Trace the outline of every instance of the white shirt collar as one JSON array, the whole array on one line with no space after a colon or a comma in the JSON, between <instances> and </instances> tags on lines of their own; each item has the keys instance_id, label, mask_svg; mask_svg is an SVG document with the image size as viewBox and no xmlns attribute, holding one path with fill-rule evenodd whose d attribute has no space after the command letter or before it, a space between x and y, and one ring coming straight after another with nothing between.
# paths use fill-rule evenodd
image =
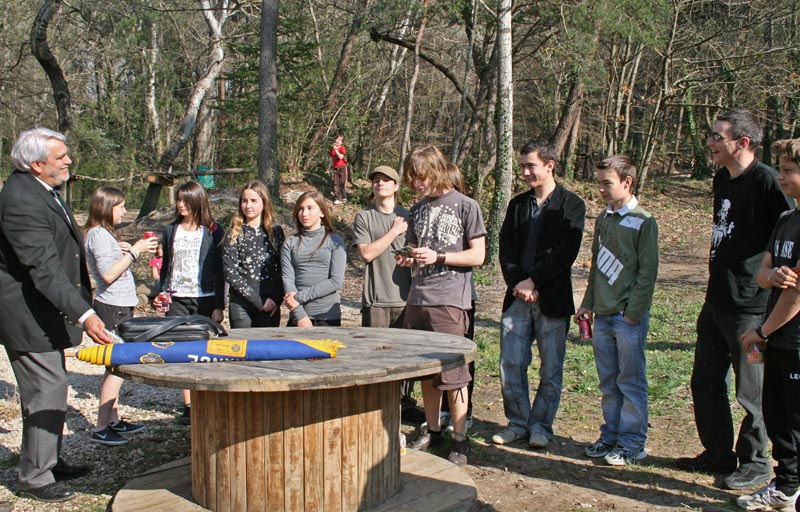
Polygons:
<instances>
[{"instance_id":1,"label":"white shirt collar","mask_svg":"<svg viewBox=\"0 0 800 512\"><path fill-rule=\"evenodd\" d=\"M34 175L34 177L48 192L55 189L51 186L47 183L38 177L39 176Z\"/></svg>"},{"instance_id":2,"label":"white shirt collar","mask_svg":"<svg viewBox=\"0 0 800 512\"><path fill-rule=\"evenodd\" d=\"M613 214L615 213L621 215L619 216L624 216L628 213L638 205L638 199L634 196L632 196L631 200L624 206L620 209L616 211L616 212L612 210L609 204L605 210L607 215Z\"/></svg>"}]
</instances>

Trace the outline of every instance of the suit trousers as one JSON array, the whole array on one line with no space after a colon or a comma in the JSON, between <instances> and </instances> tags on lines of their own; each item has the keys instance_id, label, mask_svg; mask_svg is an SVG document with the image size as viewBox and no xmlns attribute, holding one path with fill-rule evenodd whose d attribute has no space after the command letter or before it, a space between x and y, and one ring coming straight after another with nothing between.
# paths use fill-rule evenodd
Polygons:
<instances>
[{"instance_id":1,"label":"suit trousers","mask_svg":"<svg viewBox=\"0 0 800 512\"><path fill-rule=\"evenodd\" d=\"M40 487L55 482L51 469L58 463L67 405L68 384L63 351L35 352L21 352L5 347L17 382L22 411L23 430L19 464L18 485L20 491Z\"/></svg>"}]
</instances>

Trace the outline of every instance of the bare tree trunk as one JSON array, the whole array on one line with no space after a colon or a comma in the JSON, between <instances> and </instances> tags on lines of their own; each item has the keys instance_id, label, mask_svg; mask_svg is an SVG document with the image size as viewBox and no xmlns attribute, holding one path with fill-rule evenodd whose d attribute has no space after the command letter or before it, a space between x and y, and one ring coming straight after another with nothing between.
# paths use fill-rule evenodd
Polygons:
<instances>
[{"instance_id":1,"label":"bare tree trunk","mask_svg":"<svg viewBox=\"0 0 800 512\"><path fill-rule=\"evenodd\" d=\"M278 0L262 0L260 56L259 63L259 129L258 134L259 146L258 163L260 179L266 184L272 195L274 201L280 201L279 188L279 164L277 147L278 143L277 112L277 70L276 66L277 44Z\"/></svg>"},{"instance_id":2,"label":"bare tree trunk","mask_svg":"<svg viewBox=\"0 0 800 512\"><path fill-rule=\"evenodd\" d=\"M367 8L369 0L359 0L356 9L351 25L341 51L339 61L324 104L321 109L318 125L314 131L304 152L306 156L303 168L306 171L314 165L314 159L320 150L320 141L329 125L328 118L336 106L338 97L342 88L342 84L357 37L361 27L363 16Z\"/></svg>"},{"instance_id":3,"label":"bare tree trunk","mask_svg":"<svg viewBox=\"0 0 800 512\"><path fill-rule=\"evenodd\" d=\"M48 44L47 35L49 23L60 8L61 0L45 0L34 21L31 30L30 37L31 51L46 73L53 89L53 95L57 110L58 118L58 130L66 135L71 125L71 95L62 70L56 58L52 53Z\"/></svg>"},{"instance_id":4,"label":"bare tree trunk","mask_svg":"<svg viewBox=\"0 0 800 512\"><path fill-rule=\"evenodd\" d=\"M453 144L451 154L451 161L458 161L463 144L463 131L468 103L467 102L467 86L472 65L475 40L475 34L474 27L476 19L477 0L472 0L469 6L469 11L464 13L464 18L468 41L468 46L464 69L464 88L462 92L453 140Z\"/></svg>"},{"instance_id":5,"label":"bare tree trunk","mask_svg":"<svg viewBox=\"0 0 800 512\"><path fill-rule=\"evenodd\" d=\"M420 59L420 49L427 20L427 11L429 4L429 0L423 0L423 10L415 42L414 51L413 70L408 86L407 108L403 133L401 140L399 169L401 169L407 152L410 145L410 134L414 108L414 93L419 73Z\"/></svg>"},{"instance_id":6,"label":"bare tree trunk","mask_svg":"<svg viewBox=\"0 0 800 512\"><path fill-rule=\"evenodd\" d=\"M191 168L199 169L201 166L213 169L215 156L214 136L216 131L216 126L218 118L217 110L210 105L215 100L217 88L212 87L206 95L201 105L198 118L195 140L195 152L194 165L189 164Z\"/></svg>"},{"instance_id":7,"label":"bare tree trunk","mask_svg":"<svg viewBox=\"0 0 800 512\"><path fill-rule=\"evenodd\" d=\"M625 102L624 123L623 133L621 139L625 145L626 149L630 147L630 130L632 122L631 119L631 113L634 102L634 95L640 62L641 62L642 48L641 44L638 44L636 50L636 55L629 79L627 80L628 89Z\"/></svg>"},{"instance_id":8,"label":"bare tree trunk","mask_svg":"<svg viewBox=\"0 0 800 512\"><path fill-rule=\"evenodd\" d=\"M571 129L567 145L562 160L563 162L564 176L571 180L575 178L575 150L579 137L579 133L581 118L582 108L578 109L578 110Z\"/></svg>"},{"instance_id":9,"label":"bare tree trunk","mask_svg":"<svg viewBox=\"0 0 800 512\"><path fill-rule=\"evenodd\" d=\"M158 30L155 23L150 23L151 49L142 49L143 60L148 73L146 101L146 107L152 128L153 132L153 146L157 154L163 153L163 144L160 121L159 115L156 102L156 67L158 60L159 53Z\"/></svg>"},{"instance_id":10,"label":"bare tree trunk","mask_svg":"<svg viewBox=\"0 0 800 512\"><path fill-rule=\"evenodd\" d=\"M580 113L582 107L583 95L583 85L582 78L580 75L573 78L570 88L569 94L553 138L553 145L558 155L562 155L573 126Z\"/></svg>"},{"instance_id":11,"label":"bare tree trunk","mask_svg":"<svg viewBox=\"0 0 800 512\"><path fill-rule=\"evenodd\" d=\"M314 39L316 46L316 55L320 69L320 74L324 84L328 82L326 74L320 41L320 35L318 22L314 8L313 0L308 0L309 10L312 19L314 32ZM262 24L264 19L263 8L263 1L262 4Z\"/></svg>"},{"instance_id":12,"label":"bare tree trunk","mask_svg":"<svg viewBox=\"0 0 800 512\"><path fill-rule=\"evenodd\" d=\"M229 0L222 0L216 8L212 8L210 0L198 0L209 30L210 48L207 65L205 72L195 84L191 93L178 134L171 142L161 156L159 162L159 166L163 172L170 172L176 157L189 141L196 124L200 107L208 91L214 84L221 70L225 56L225 48L223 40L223 32L224 26L230 14ZM148 187L138 218L143 218L156 208L161 186L152 182Z\"/></svg>"},{"instance_id":13,"label":"bare tree trunk","mask_svg":"<svg viewBox=\"0 0 800 512\"><path fill-rule=\"evenodd\" d=\"M672 67L673 51L673 47L677 32L680 6L677 3L673 5L673 19L668 43L663 55L661 70L661 86L658 92L656 101L652 111L652 117L648 127L646 140L644 148L644 154L639 168L636 189L636 195L642 197L651 159L655 148L657 131L660 123L664 116L663 108L666 98L671 95L671 87L670 76Z\"/></svg>"},{"instance_id":14,"label":"bare tree trunk","mask_svg":"<svg viewBox=\"0 0 800 512\"><path fill-rule=\"evenodd\" d=\"M511 14L513 0L498 0L497 13L498 83L497 106L497 165L495 171L495 186L490 209L487 230L487 253L486 262L495 263L499 245L499 233L511 192L513 157L513 92Z\"/></svg>"}]
</instances>

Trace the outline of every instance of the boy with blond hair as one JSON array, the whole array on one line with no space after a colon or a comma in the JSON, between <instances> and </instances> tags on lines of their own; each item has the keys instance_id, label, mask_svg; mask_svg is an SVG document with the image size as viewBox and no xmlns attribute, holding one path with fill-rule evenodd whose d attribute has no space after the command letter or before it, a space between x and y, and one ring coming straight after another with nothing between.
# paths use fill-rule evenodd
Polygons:
<instances>
[{"instance_id":1,"label":"boy with blond hair","mask_svg":"<svg viewBox=\"0 0 800 512\"><path fill-rule=\"evenodd\" d=\"M408 256L397 257L401 266L413 266L412 280L407 303L404 326L408 328L446 333L462 337L466 336L469 323L468 315L472 302L471 283L472 267L482 265L485 257L485 229L480 207L475 201L454 189L447 173L446 160L440 150L434 146L424 146L413 151L406 157L403 167L405 183L413 188L422 199L410 209L409 229L405 235L411 250ZM422 450L444 444L440 417L442 394L447 391L453 426L451 452L447 459L458 465L467 464L469 451L466 429L468 402L468 384L471 380L467 363L461 367L444 371L421 381L425 413L428 426L410 447Z\"/></svg>"},{"instance_id":2,"label":"boy with blond hair","mask_svg":"<svg viewBox=\"0 0 800 512\"><path fill-rule=\"evenodd\" d=\"M752 494L739 497L736 505L746 510L795 510L795 503L800 493L798 489L798 446L800 442L800 313L800 290L798 286L798 260L800 256L800 214L797 209L790 209L781 214L772 232L767 249L756 277L759 287L770 291L765 321L756 328L745 331L741 336L744 350L752 354L754 350L763 349L763 377L762 410L767 433L772 443L772 456L777 462L774 479ZM781 159L777 180L782 190L789 198L800 199L800 139L779 140L772 146Z\"/></svg>"},{"instance_id":3,"label":"boy with blond hair","mask_svg":"<svg viewBox=\"0 0 800 512\"><path fill-rule=\"evenodd\" d=\"M641 207L633 194L637 170L631 159L623 155L614 155L597 164L596 172L601 194L608 207L597 217L592 248L592 262L587 289L580 309L576 312L575 323L584 318L594 322L593 349L602 397L602 410L605 423L601 427L601 437L584 451L585 455L592 458L603 457L609 465L626 465L645 458L647 454L645 447L648 424L648 387L645 365L645 345L649 324L649 312L658 271L658 230L655 218Z\"/></svg>"}]
</instances>

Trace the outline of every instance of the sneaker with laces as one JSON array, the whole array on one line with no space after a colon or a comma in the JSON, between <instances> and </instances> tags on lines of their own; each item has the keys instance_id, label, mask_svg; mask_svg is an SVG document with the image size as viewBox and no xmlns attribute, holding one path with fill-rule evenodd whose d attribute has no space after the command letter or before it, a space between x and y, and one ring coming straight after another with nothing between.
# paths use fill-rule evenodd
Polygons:
<instances>
[{"instance_id":1,"label":"sneaker with laces","mask_svg":"<svg viewBox=\"0 0 800 512\"><path fill-rule=\"evenodd\" d=\"M451 452L448 456L448 460L452 463L458 466L462 466L468 464L468 456L470 451L467 439L462 441L453 441L451 444Z\"/></svg>"},{"instance_id":2,"label":"sneaker with laces","mask_svg":"<svg viewBox=\"0 0 800 512\"><path fill-rule=\"evenodd\" d=\"M606 463L613 466L620 466L632 464L647 457L646 449L643 447L639 449L627 449L618 445L609 453L604 458Z\"/></svg>"},{"instance_id":3,"label":"sneaker with laces","mask_svg":"<svg viewBox=\"0 0 800 512\"><path fill-rule=\"evenodd\" d=\"M584 450L584 454L588 457L593 458L599 458L604 457L612 452L615 447L606 443L602 439L598 439L595 443L589 446Z\"/></svg>"},{"instance_id":4,"label":"sneaker with laces","mask_svg":"<svg viewBox=\"0 0 800 512\"><path fill-rule=\"evenodd\" d=\"M108 446L117 446L127 444L129 441L118 434L109 427L107 427L99 431L93 432L90 440L95 443L102 444Z\"/></svg>"},{"instance_id":5,"label":"sneaker with laces","mask_svg":"<svg viewBox=\"0 0 800 512\"><path fill-rule=\"evenodd\" d=\"M495 444L502 445L509 444L517 440L526 438L526 434L520 434L512 429L507 427L503 430L492 436L491 441Z\"/></svg>"},{"instance_id":6,"label":"sneaker with laces","mask_svg":"<svg viewBox=\"0 0 800 512\"><path fill-rule=\"evenodd\" d=\"M138 433L146 429L144 425L131 423L124 420L118 420L118 421L109 425L110 429L117 433L126 434L133 434Z\"/></svg>"},{"instance_id":7,"label":"sneaker with laces","mask_svg":"<svg viewBox=\"0 0 800 512\"><path fill-rule=\"evenodd\" d=\"M776 510L780 511L791 512L795 510L795 503L800 495L800 490L788 496L776 488L776 483L774 479L771 482L752 494L738 497L736 502L739 507L745 510L752 511L765 511Z\"/></svg>"}]
</instances>

